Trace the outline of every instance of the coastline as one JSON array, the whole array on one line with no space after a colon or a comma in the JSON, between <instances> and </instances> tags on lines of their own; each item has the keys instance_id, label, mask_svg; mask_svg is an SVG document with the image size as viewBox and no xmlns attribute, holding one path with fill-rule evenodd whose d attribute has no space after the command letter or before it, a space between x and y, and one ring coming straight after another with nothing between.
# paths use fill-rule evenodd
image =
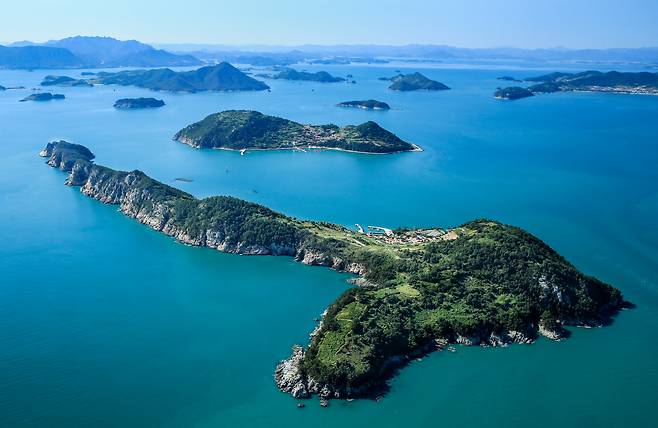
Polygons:
<instances>
[{"instance_id":1,"label":"coastline","mask_svg":"<svg viewBox=\"0 0 658 428\"><path fill-rule=\"evenodd\" d=\"M300 151L305 152L306 149L310 149L319 151L330 150L348 153L371 155L386 155L404 153L421 152L425 151L421 147L414 143L410 143L414 148L410 150L383 152L369 152L350 150L340 148L316 146L288 147L264 148L251 148L235 149L223 147L215 147L207 148L188 143L180 139L173 138L174 141L187 145L195 149L204 150L221 150L234 152L247 153L251 151L256 152L279 151L283 151L287 150L294 151Z\"/></svg>"}]
</instances>

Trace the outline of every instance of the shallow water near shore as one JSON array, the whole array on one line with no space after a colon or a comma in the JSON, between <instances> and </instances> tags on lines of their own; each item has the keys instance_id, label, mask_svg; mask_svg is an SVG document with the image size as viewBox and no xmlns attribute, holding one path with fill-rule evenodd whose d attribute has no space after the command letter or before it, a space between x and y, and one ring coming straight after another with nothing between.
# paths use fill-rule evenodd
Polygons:
<instances>
[{"instance_id":1,"label":"shallow water near shore","mask_svg":"<svg viewBox=\"0 0 658 428\"><path fill-rule=\"evenodd\" d=\"M315 67L339 75L353 74L357 85L270 81L271 92L168 94L127 87L57 88L68 99L43 103L18 103L30 90L0 91L0 124L3 161L0 170L0 427L274 427L300 424L318 426L492 426L581 427L654 426L658 421L654 408L658 395L658 344L653 336L658 326L658 146L658 97L588 93L552 94L507 103L492 99L500 75L531 76L542 71L413 68L454 88L446 92L394 93L378 77L394 75L394 67ZM316 317L348 287L346 275L322 268L303 266L286 257L244 257L181 245L64 185L65 174L48 167L36 154L48 141L61 138L88 146L97 156L97 163L119 169L140 169L155 178L201 197L224 193L257 202L296 217L330 221L352 227L354 223L388 226L454 226L475 218L486 217L521 226L547 242L580 269L618 287L638 308L622 312L609 328L574 329L570 340L489 349L458 347L456 353L436 353L408 365L392 380L390 393L381 400L332 401L325 410L314 399L298 410L295 400L277 390L271 377L277 361L288 356L291 344L306 343ZM211 113L232 108L253 109L307 123L357 124L372 119L425 151L379 156L335 152L240 152L196 150L170 139L178 129ZM79 75L79 71L0 71L0 85L35 87L46 74ZM111 107L117 98L153 96L167 102L162 109L119 112ZM337 102L371 98L390 103L391 111L368 111L334 107Z\"/></svg>"}]
</instances>

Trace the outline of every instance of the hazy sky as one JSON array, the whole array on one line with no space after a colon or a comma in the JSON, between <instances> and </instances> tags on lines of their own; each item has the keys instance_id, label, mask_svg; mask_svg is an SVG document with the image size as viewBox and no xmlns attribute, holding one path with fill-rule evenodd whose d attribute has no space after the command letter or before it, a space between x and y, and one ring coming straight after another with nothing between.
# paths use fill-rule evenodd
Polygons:
<instances>
[{"instance_id":1,"label":"hazy sky","mask_svg":"<svg viewBox=\"0 0 658 428\"><path fill-rule=\"evenodd\" d=\"M445 44L467 47L616 47L658 46L658 0L402 0L307 0L303 1L283 0L181 0L113 0L101 2L90 0L2 0L0 11L0 42L23 40L42 41L74 35L104 35L155 43L187 42L193 43L291 45L298 44L405 44L412 43Z\"/></svg>"}]
</instances>

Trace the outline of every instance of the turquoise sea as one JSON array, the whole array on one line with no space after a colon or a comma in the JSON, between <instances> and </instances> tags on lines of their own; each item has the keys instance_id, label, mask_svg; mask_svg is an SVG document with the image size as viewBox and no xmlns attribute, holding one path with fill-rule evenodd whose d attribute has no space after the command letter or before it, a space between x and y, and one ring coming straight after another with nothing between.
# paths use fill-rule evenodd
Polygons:
<instances>
[{"instance_id":1,"label":"turquoise sea","mask_svg":"<svg viewBox=\"0 0 658 428\"><path fill-rule=\"evenodd\" d=\"M28 87L0 93L0 427L18 427L350 427L620 427L658 427L658 195L658 97L585 93L556 94L503 103L491 97L501 75L530 76L546 70L482 69L446 66L429 68L420 67L322 66L336 75L353 74L357 85L268 81L272 92L171 94L126 87L58 88L68 99L43 103L18 103L47 74L79 75L79 71L0 71L0 85ZM141 169L153 177L199 196L227 194L258 202L290 215L351 225L355 223L391 226L453 226L482 216L522 226L550 244L580 269L620 288L638 308L621 313L611 327L575 330L570 340L511 346L505 349L459 348L456 353L436 353L407 367L392 381L390 394L380 401L334 401L325 410L314 399L303 409L275 388L272 376L277 361L288 356L291 344L306 342L316 316L347 287L346 275L322 268L303 266L285 257L245 257L183 246L64 185L65 174L48 167L36 154L48 141L61 138L88 146L96 153L98 163L119 169ZM288 152L246 153L195 150L170 140L178 129L211 113L232 108L248 108L308 123L350 124L373 120L426 150L419 154L364 155L335 152ZM392 93L378 77L393 75L395 69L421 72L455 89L436 93ZM117 98L156 95L168 104L160 110L123 112L111 108ZM336 102L369 98L386 101L394 108L386 113L336 108Z\"/></svg>"}]
</instances>

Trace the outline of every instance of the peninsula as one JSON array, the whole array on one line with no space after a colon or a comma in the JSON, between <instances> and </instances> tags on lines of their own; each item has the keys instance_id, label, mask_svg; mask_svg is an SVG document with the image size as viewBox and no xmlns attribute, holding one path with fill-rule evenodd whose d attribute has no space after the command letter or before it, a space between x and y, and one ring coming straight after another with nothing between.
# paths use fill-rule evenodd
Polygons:
<instances>
[{"instance_id":1,"label":"peninsula","mask_svg":"<svg viewBox=\"0 0 658 428\"><path fill-rule=\"evenodd\" d=\"M318 393L323 399L361 397L377 391L393 373L391 368L405 364L409 357L440 349L450 343L503 345L510 342L529 343L539 334L556 340L568 337L564 325L605 325L616 312L627 305L618 289L580 272L541 240L518 228L487 220L477 220L452 228L384 230L383 234L359 233L335 224L299 220L276 212L263 206L228 196L218 196L201 199L152 179L140 171L118 171L92 163L93 153L84 147L60 141L48 144L40 154L51 166L68 172L67 185L79 186L82 193L103 203L117 205L122 213L183 243L212 248L225 252L252 255L284 255L309 265L324 266L358 275L356 286L343 293L326 311L307 349L295 345L292 357L276 367L275 378L278 388L300 399Z\"/></svg>"},{"instance_id":2,"label":"peninsula","mask_svg":"<svg viewBox=\"0 0 658 428\"><path fill-rule=\"evenodd\" d=\"M241 150L306 149L329 149L368 153L390 153L421 150L418 146L408 143L371 121L355 126L339 127L335 125L306 125L282 118L265 115L257 111L239 110L229 110L209 115L200 121L186 127L175 134L174 140L184 143L196 148L207 148Z\"/></svg>"},{"instance_id":3,"label":"peninsula","mask_svg":"<svg viewBox=\"0 0 658 428\"><path fill-rule=\"evenodd\" d=\"M270 89L266 84L251 77L226 62L215 65L203 67L196 70L180 72L176 72L169 69L135 70L123 71L115 73L100 72L89 82L108 85L113 84L125 86L136 86L159 91L184 92L215 91L258 91Z\"/></svg>"},{"instance_id":4,"label":"peninsula","mask_svg":"<svg viewBox=\"0 0 658 428\"><path fill-rule=\"evenodd\" d=\"M444 84L430 79L420 73L416 72L417 73L396 76L391 79L392 83L388 88L395 91L408 91L425 90L432 91L449 90L450 88Z\"/></svg>"},{"instance_id":5,"label":"peninsula","mask_svg":"<svg viewBox=\"0 0 658 428\"><path fill-rule=\"evenodd\" d=\"M624 72L612 71L608 72L592 71L587 71L580 73L563 73L559 72L525 79L530 82L538 83L527 88L530 92L537 93L567 92L574 91L605 92L658 95L658 73L644 72Z\"/></svg>"},{"instance_id":6,"label":"peninsula","mask_svg":"<svg viewBox=\"0 0 658 428\"><path fill-rule=\"evenodd\" d=\"M40 84L42 86L53 86L76 87L92 87L93 85L87 81L83 79L75 79L68 76L61 76L48 75L44 79Z\"/></svg>"},{"instance_id":7,"label":"peninsula","mask_svg":"<svg viewBox=\"0 0 658 428\"><path fill-rule=\"evenodd\" d=\"M163 100L152 98L147 98L141 97L139 98L131 98L119 99L114 103L114 107L118 109L135 109L156 108L164 106L165 104Z\"/></svg>"},{"instance_id":8,"label":"peninsula","mask_svg":"<svg viewBox=\"0 0 658 428\"><path fill-rule=\"evenodd\" d=\"M20 102L31 101L43 101L58 100L65 99L65 95L61 94L53 94L49 92L42 92L40 93L35 93L28 96L20 100Z\"/></svg>"},{"instance_id":9,"label":"peninsula","mask_svg":"<svg viewBox=\"0 0 658 428\"><path fill-rule=\"evenodd\" d=\"M342 107L349 107L366 109L373 110L389 110L390 106L387 103L371 99L370 100L358 101L352 101L342 102L336 105Z\"/></svg>"},{"instance_id":10,"label":"peninsula","mask_svg":"<svg viewBox=\"0 0 658 428\"><path fill-rule=\"evenodd\" d=\"M325 83L329 83L344 82L346 79L340 77L336 77L326 72L322 71L313 73L307 72L302 71L302 72L291 69L287 69L282 71L275 75L271 76L271 78L276 79L292 80L301 81L309 81Z\"/></svg>"}]
</instances>

